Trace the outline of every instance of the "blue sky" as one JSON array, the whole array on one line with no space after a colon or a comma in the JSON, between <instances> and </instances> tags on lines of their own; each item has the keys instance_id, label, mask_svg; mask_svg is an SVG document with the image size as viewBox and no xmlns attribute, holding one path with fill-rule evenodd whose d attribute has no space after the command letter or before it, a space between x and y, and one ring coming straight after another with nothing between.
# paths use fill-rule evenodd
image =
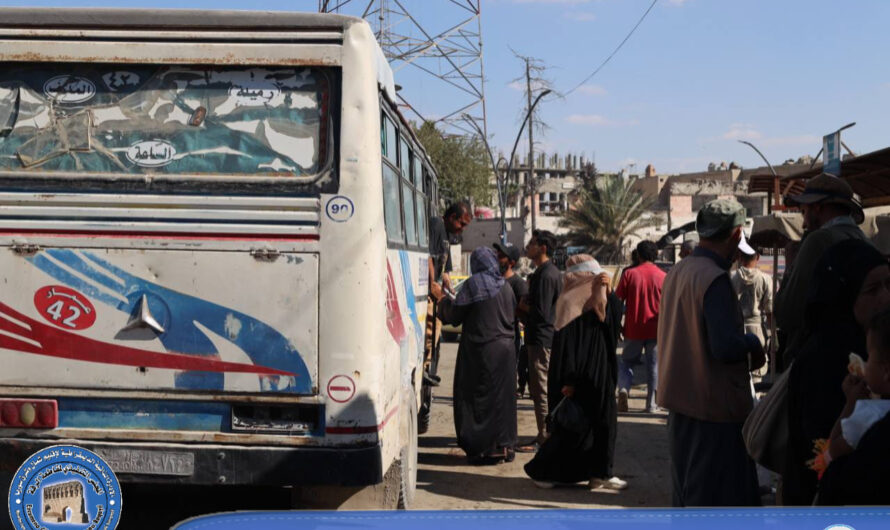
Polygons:
<instances>
[{"instance_id":1,"label":"blue sky","mask_svg":"<svg viewBox=\"0 0 890 530\"><path fill-rule=\"evenodd\" d=\"M774 164L806 154L815 155L821 146L821 136L853 120L858 125L844 132L844 140L855 152L867 152L890 145L890 80L886 57L890 47L890 1L876 0L661 0L624 48L592 81L569 97L542 102L542 115L551 127L540 140L543 150L579 153L595 157L599 170L614 171L635 163L637 172L651 162L660 173L704 170L709 161L736 161L746 168L759 165L759 157L736 139L754 141ZM652 0L484 0L482 6L488 122L494 145L507 149L515 137L525 96L510 83L524 71L510 49L538 58L551 67L548 75L556 89L564 91L581 81L614 49ZM271 0L261 3L209 0L32 0L28 2L5 2L1 5L60 6L179 7L315 11L318 0ZM396 76L405 97L430 117L452 109L441 106L454 94L431 79L405 69ZM402 0L432 29L443 29L449 15L442 7L448 0Z\"/></svg>"}]
</instances>

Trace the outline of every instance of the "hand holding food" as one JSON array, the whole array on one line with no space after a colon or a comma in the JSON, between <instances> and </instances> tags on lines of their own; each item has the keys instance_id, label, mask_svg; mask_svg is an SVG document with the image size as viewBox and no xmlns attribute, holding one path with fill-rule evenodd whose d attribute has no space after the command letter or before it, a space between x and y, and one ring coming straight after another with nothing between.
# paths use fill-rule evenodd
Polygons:
<instances>
[{"instance_id":1,"label":"hand holding food","mask_svg":"<svg viewBox=\"0 0 890 530\"><path fill-rule=\"evenodd\" d=\"M855 353L850 353L849 356L848 371L849 373L858 377L864 377L865 371L865 362L862 357Z\"/></svg>"}]
</instances>

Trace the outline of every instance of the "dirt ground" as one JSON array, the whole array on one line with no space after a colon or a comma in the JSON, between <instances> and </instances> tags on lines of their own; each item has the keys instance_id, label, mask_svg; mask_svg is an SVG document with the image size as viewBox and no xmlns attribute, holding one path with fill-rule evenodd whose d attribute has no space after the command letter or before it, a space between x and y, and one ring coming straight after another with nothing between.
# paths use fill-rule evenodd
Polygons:
<instances>
[{"instance_id":1,"label":"dirt ground","mask_svg":"<svg viewBox=\"0 0 890 530\"><path fill-rule=\"evenodd\" d=\"M586 485L545 490L537 488L523 471L523 466L533 455L517 453L515 462L490 466L470 466L464 454L456 445L452 413L452 380L457 343L442 343L440 371L443 383L436 389L430 429L419 441L418 491L413 509L430 510L471 509L577 508L664 507L670 505L670 477L667 440L666 413L646 414L641 412L644 406L645 387L637 387L631 392L630 413L619 414L614 473L629 482L629 488L620 492L588 492ZM536 431L532 401L527 396L518 402L518 429L521 442L531 439Z\"/></svg>"},{"instance_id":2,"label":"dirt ground","mask_svg":"<svg viewBox=\"0 0 890 530\"><path fill-rule=\"evenodd\" d=\"M517 454L515 462L493 466L469 466L461 449L456 446L452 414L452 377L457 348L457 343L443 343L440 371L443 380L436 392L430 430L420 437L417 495L412 510L574 508L663 507L670 504L670 482L666 430L666 414L620 413L616 447L615 474L629 482L629 488L621 492L589 492L585 485L545 490L537 488L524 474L523 465L531 459L531 454ZM136 530L156 530L169 527L185 518L203 514L236 510L281 510L290 507L290 493L285 488L250 488L244 487L206 488L136 486L131 484L126 486L127 500L120 528ZM535 423L531 399L519 400L518 419L520 441L530 440L535 434ZM644 387L637 387L631 394L630 409L640 411L643 407ZM0 514L0 530L11 528L5 509Z\"/></svg>"}]
</instances>

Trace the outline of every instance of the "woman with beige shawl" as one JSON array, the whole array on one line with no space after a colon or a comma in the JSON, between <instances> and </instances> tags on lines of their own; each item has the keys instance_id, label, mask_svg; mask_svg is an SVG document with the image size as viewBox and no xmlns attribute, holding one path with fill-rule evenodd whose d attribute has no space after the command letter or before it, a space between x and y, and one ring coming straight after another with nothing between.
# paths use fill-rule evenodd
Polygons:
<instances>
[{"instance_id":1,"label":"woman with beige shawl","mask_svg":"<svg viewBox=\"0 0 890 530\"><path fill-rule=\"evenodd\" d=\"M617 381L617 362L616 351L621 324L622 304L611 292L610 279L593 257L582 253L568 259L563 289L556 306L555 332L548 376L548 401L551 413L551 436L541 447L532 461L525 465L525 471L539 487L548 488L559 485L587 482L590 490L627 488L626 482L612 475L617 419L615 392Z\"/></svg>"}]
</instances>

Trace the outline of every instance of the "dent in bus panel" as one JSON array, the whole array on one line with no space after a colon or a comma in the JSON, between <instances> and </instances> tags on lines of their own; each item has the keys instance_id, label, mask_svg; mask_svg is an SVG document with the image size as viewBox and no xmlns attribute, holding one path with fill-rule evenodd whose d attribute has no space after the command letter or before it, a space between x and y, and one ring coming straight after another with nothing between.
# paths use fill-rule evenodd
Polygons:
<instances>
[{"instance_id":1,"label":"dent in bus panel","mask_svg":"<svg viewBox=\"0 0 890 530\"><path fill-rule=\"evenodd\" d=\"M332 160L331 95L331 84L323 68L288 68L144 66L128 65L125 70L113 65L21 64L0 71L0 169L106 173L141 173L297 176L315 176L327 170Z\"/></svg>"}]
</instances>

